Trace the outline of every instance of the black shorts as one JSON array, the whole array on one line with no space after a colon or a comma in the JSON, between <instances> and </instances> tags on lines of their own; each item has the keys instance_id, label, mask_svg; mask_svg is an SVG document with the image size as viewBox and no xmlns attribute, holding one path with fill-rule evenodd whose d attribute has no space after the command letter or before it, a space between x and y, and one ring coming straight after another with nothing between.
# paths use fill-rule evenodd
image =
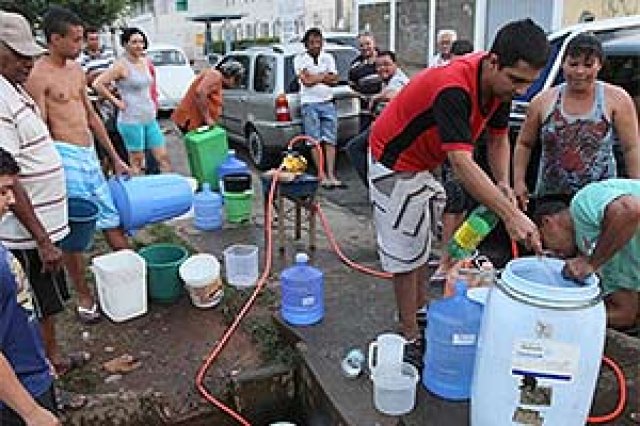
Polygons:
<instances>
[{"instance_id":1,"label":"black shorts","mask_svg":"<svg viewBox=\"0 0 640 426\"><path fill-rule=\"evenodd\" d=\"M37 249L11 249L12 253L20 263L29 280L32 291L34 297L35 309L38 318L44 318L58 313L64 310L66 301L70 299L69 293L64 272L63 270L53 273L42 271L42 263Z\"/></svg>"},{"instance_id":2,"label":"black shorts","mask_svg":"<svg viewBox=\"0 0 640 426\"><path fill-rule=\"evenodd\" d=\"M46 392L35 398L36 402L42 407L53 413L54 415L58 415L54 388L53 383ZM17 413L8 407L0 409L0 425L5 426L23 426L26 424Z\"/></svg>"}]
</instances>

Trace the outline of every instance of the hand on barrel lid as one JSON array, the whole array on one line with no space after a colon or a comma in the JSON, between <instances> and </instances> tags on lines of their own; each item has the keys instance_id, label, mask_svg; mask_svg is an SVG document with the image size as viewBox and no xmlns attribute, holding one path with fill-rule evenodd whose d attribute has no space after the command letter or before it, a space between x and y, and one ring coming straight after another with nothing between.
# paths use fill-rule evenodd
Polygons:
<instances>
[{"instance_id":1,"label":"hand on barrel lid","mask_svg":"<svg viewBox=\"0 0 640 426\"><path fill-rule=\"evenodd\" d=\"M562 270L562 274L564 278L571 279L578 282L583 283L586 278L590 275L595 272L595 268L590 264L588 256L580 256L567 260Z\"/></svg>"}]
</instances>

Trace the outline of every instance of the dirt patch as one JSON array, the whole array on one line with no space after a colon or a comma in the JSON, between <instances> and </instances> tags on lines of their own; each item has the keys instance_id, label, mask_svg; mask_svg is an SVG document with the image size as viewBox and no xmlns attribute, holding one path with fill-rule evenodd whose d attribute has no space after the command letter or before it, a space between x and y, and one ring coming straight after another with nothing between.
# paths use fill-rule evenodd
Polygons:
<instances>
[{"instance_id":1,"label":"dirt patch","mask_svg":"<svg viewBox=\"0 0 640 426\"><path fill-rule=\"evenodd\" d=\"M85 366L69 373L59 380L58 388L87 395L95 402L77 412L68 412L68 424L87 424L87 412L111 406L122 413L122 418L131 420L131 410L139 412L141 404L154 407L149 410L165 420L178 419L208 407L195 388L194 382L197 371L224 332L248 294L226 287L222 303L213 309L200 309L193 307L186 293L175 304L165 305L149 302L149 312L142 317L122 323L114 323L105 318L96 325L82 325L74 316L73 302L64 314L58 316L58 337L63 351L89 351L93 357ZM208 373L205 383L218 396L226 397L230 377L245 371L255 369L274 359L283 360L279 339L271 322L271 313L275 305L275 296L269 291L259 297L258 302L236 334L231 339ZM155 242L178 242L193 250L176 236L170 227L156 226L138 234L134 242L137 247ZM140 367L125 374L112 374L103 369L103 363L127 353L141 363ZM104 241L98 238L89 258L107 251ZM122 400L129 401L128 408L121 408ZM115 424L137 424L133 421ZM148 423L149 418L137 421Z\"/></svg>"}]
</instances>

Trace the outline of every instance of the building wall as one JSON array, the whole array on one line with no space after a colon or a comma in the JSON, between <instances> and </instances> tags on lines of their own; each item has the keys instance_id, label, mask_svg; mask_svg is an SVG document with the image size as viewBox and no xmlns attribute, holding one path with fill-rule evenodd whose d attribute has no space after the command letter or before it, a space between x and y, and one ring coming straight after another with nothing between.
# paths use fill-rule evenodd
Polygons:
<instances>
[{"instance_id":1,"label":"building wall","mask_svg":"<svg viewBox=\"0 0 640 426\"><path fill-rule=\"evenodd\" d=\"M640 0L564 0L562 25L565 26L577 23L584 12L589 12L597 18L601 19L615 17L636 15L640 15Z\"/></svg>"}]
</instances>

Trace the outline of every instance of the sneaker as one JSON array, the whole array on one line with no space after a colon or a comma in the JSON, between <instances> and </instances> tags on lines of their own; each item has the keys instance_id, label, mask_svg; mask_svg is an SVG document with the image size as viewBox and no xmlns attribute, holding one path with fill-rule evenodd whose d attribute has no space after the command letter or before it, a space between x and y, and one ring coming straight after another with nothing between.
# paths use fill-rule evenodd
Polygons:
<instances>
[{"instance_id":1,"label":"sneaker","mask_svg":"<svg viewBox=\"0 0 640 426\"><path fill-rule=\"evenodd\" d=\"M424 365L424 354L425 350L424 339L425 338L421 337L410 341L405 344L404 350L403 361L412 364L418 371L421 375Z\"/></svg>"}]
</instances>

